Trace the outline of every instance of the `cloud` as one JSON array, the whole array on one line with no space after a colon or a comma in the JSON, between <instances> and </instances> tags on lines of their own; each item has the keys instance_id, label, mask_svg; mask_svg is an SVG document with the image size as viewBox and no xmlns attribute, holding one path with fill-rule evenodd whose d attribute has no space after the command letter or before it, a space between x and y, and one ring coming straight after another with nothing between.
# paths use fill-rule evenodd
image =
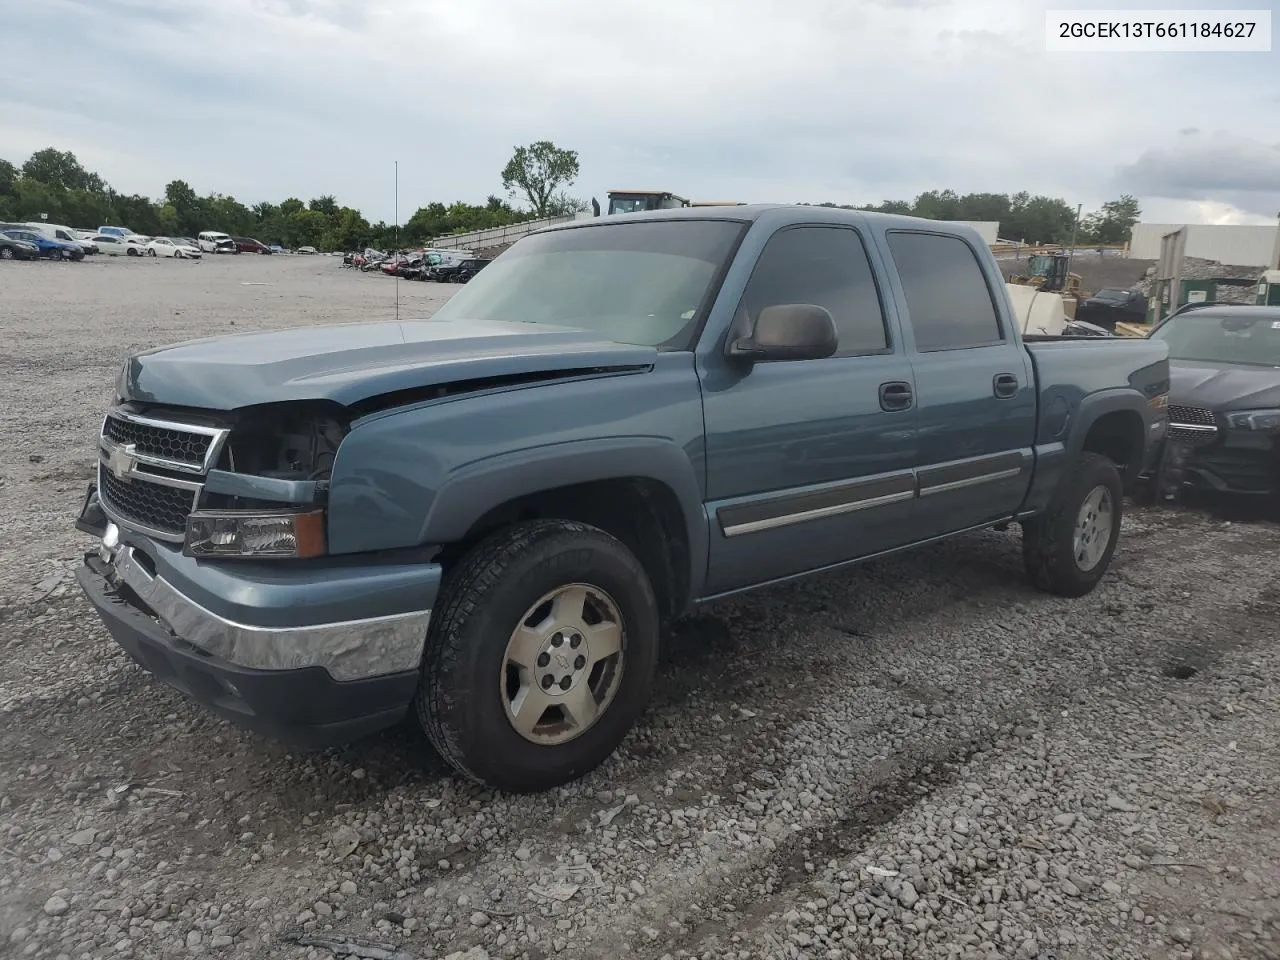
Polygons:
<instances>
[{"instance_id":1,"label":"cloud","mask_svg":"<svg viewBox=\"0 0 1280 960\"><path fill-rule=\"evenodd\" d=\"M70 149L120 190L159 195L170 178L251 201L332 194L376 219L393 216L392 160L399 160L401 217L428 200L482 199L501 190L499 172L516 144L547 138L580 151L583 174L573 193L601 197L613 186L667 189L698 199L871 202L947 187L963 191L1032 190L1096 207L1116 193L1112 171L1124 165L1141 168L1133 191L1173 190L1148 170L1151 152L1190 117L1213 117L1213 126L1246 135L1274 108L1275 55L1234 58L1228 71L1221 57L1045 54L1043 10L1073 3L993 0L554 0L241 0L176 4L166 0L43 0L6 11L7 57L0 62L0 149L15 163L48 144ZM1188 170L1175 196L1243 203L1251 191L1195 181ZM75 83L48 83L53 64L65 64ZM1152 109L1156 94L1178 111Z\"/></svg>"},{"instance_id":2,"label":"cloud","mask_svg":"<svg viewBox=\"0 0 1280 960\"><path fill-rule=\"evenodd\" d=\"M1123 167L1118 174L1118 182L1126 188L1147 195L1209 203L1225 203L1252 214L1274 216L1280 209L1280 145L1264 143L1258 139L1224 132L1204 133L1193 129L1184 132L1171 144L1144 150L1134 162Z\"/></svg>"}]
</instances>

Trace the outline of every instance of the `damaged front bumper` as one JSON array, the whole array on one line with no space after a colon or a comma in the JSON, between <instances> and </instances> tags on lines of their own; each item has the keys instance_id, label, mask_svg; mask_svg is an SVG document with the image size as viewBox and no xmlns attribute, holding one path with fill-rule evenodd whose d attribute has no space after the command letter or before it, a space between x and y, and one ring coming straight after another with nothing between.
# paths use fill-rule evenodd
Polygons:
<instances>
[{"instance_id":1,"label":"damaged front bumper","mask_svg":"<svg viewBox=\"0 0 1280 960\"><path fill-rule=\"evenodd\" d=\"M76 577L114 639L139 665L228 720L275 738L308 747L347 742L400 722L415 694L430 612L439 586L440 568L433 564L260 564L199 562L181 555L180 550L125 531L104 519L101 528L91 493L76 527L103 535L97 550L87 553Z\"/></svg>"}]
</instances>

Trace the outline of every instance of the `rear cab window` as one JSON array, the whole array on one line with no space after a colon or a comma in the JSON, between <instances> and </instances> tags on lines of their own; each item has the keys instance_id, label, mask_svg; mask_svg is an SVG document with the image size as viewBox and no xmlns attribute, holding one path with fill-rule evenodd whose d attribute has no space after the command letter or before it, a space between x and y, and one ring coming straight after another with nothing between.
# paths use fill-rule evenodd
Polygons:
<instances>
[{"instance_id":1,"label":"rear cab window","mask_svg":"<svg viewBox=\"0 0 1280 960\"><path fill-rule=\"evenodd\" d=\"M913 334L917 351L923 353L1000 345L1006 340L992 291L977 255L970 245L958 236L892 229L887 236L890 252L902 286L907 307L907 322Z\"/></svg>"}]
</instances>

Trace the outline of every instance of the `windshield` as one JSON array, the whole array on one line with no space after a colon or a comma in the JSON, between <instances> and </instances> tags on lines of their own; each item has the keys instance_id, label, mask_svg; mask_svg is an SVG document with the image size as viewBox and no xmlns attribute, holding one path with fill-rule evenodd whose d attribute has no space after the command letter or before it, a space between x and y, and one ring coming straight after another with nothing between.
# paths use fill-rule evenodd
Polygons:
<instances>
[{"instance_id":1,"label":"windshield","mask_svg":"<svg viewBox=\"0 0 1280 960\"><path fill-rule=\"evenodd\" d=\"M680 350L689 349L698 318L719 270L729 258L744 225L727 221L679 220L671 221L621 223L559 230L526 238L491 263L435 314L439 318L541 323L584 329L616 342Z\"/></svg>"},{"instance_id":2,"label":"windshield","mask_svg":"<svg viewBox=\"0 0 1280 960\"><path fill-rule=\"evenodd\" d=\"M609 202L609 213L614 214L637 214L646 210L655 210L655 205L652 197L629 197L625 198L617 197Z\"/></svg>"},{"instance_id":3,"label":"windshield","mask_svg":"<svg viewBox=\"0 0 1280 960\"><path fill-rule=\"evenodd\" d=\"M1193 312L1172 318L1150 334L1150 338L1164 340L1168 343L1171 360L1181 360L1280 367L1280 312L1270 317L1209 315Z\"/></svg>"},{"instance_id":4,"label":"windshield","mask_svg":"<svg viewBox=\"0 0 1280 960\"><path fill-rule=\"evenodd\" d=\"M1128 298L1128 291L1117 289L1101 289L1094 295L1096 299L1115 301L1122 301Z\"/></svg>"}]
</instances>

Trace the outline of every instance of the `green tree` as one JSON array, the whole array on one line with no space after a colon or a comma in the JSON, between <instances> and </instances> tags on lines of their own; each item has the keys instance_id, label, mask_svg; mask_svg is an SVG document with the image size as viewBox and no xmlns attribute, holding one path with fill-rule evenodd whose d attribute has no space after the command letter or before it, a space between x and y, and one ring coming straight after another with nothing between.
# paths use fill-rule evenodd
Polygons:
<instances>
[{"instance_id":1,"label":"green tree","mask_svg":"<svg viewBox=\"0 0 1280 960\"><path fill-rule=\"evenodd\" d=\"M331 195L326 195L313 199L308 203L308 209L322 213L327 217L336 217L339 213L339 206L335 198Z\"/></svg>"},{"instance_id":2,"label":"green tree","mask_svg":"<svg viewBox=\"0 0 1280 960\"><path fill-rule=\"evenodd\" d=\"M1102 244L1121 244L1129 239L1133 227L1142 215L1139 201L1131 195L1123 195L1120 199L1104 203L1100 211L1089 214L1081 224L1081 233L1086 242Z\"/></svg>"},{"instance_id":3,"label":"green tree","mask_svg":"<svg viewBox=\"0 0 1280 960\"><path fill-rule=\"evenodd\" d=\"M577 180L580 170L579 158L576 151L556 147L554 143L545 140L517 147L501 173L503 186L513 197L523 195L528 201L537 219L548 216L548 208L557 194Z\"/></svg>"},{"instance_id":4,"label":"green tree","mask_svg":"<svg viewBox=\"0 0 1280 960\"><path fill-rule=\"evenodd\" d=\"M0 196L8 196L12 195L14 185L19 175L18 167L6 160L0 159Z\"/></svg>"},{"instance_id":5,"label":"green tree","mask_svg":"<svg viewBox=\"0 0 1280 960\"><path fill-rule=\"evenodd\" d=\"M106 187L100 177L85 170L72 152L49 147L34 153L23 166L22 173L24 177L40 182L54 188L88 190L100 192Z\"/></svg>"}]
</instances>

